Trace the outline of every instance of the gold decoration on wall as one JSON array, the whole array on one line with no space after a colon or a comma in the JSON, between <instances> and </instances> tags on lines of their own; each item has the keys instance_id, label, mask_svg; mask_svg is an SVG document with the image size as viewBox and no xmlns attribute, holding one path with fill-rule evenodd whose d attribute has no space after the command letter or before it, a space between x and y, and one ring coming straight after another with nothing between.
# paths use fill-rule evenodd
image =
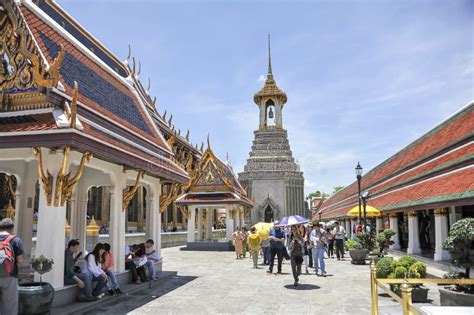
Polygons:
<instances>
[{"instance_id":1,"label":"gold decoration on wall","mask_svg":"<svg viewBox=\"0 0 474 315\"><path fill-rule=\"evenodd\" d=\"M72 178L70 172L64 176L62 189L61 192L61 206L64 206L65 202L70 202L72 197L72 192L75 186L80 179L83 173L85 164L86 162L90 162L93 156L93 154L89 152L85 152L82 157L81 161L76 174Z\"/></svg>"},{"instance_id":2,"label":"gold decoration on wall","mask_svg":"<svg viewBox=\"0 0 474 315\"><path fill-rule=\"evenodd\" d=\"M7 209L6 210L6 217L11 219L14 220L15 216L15 210L12 204L12 202L10 198Z\"/></svg>"},{"instance_id":3,"label":"gold decoration on wall","mask_svg":"<svg viewBox=\"0 0 474 315\"><path fill-rule=\"evenodd\" d=\"M48 206L51 206L52 200L52 192L53 178L51 174L50 174L48 170L46 170L46 175L43 170L42 155L41 148L39 147L34 147L33 152L37 161L38 176L44 191L46 198L46 202Z\"/></svg>"},{"instance_id":4,"label":"gold decoration on wall","mask_svg":"<svg viewBox=\"0 0 474 315\"><path fill-rule=\"evenodd\" d=\"M71 104L71 112L70 123L70 127L74 129L76 128L77 106L78 89L78 85L77 81L74 81L74 87Z\"/></svg>"},{"instance_id":5,"label":"gold decoration on wall","mask_svg":"<svg viewBox=\"0 0 474 315\"><path fill-rule=\"evenodd\" d=\"M16 199L16 180L14 175L8 176L10 175L5 175L5 178L8 190L13 199Z\"/></svg>"},{"instance_id":6,"label":"gold decoration on wall","mask_svg":"<svg viewBox=\"0 0 474 315\"><path fill-rule=\"evenodd\" d=\"M135 185L133 186L128 187L123 190L122 203L122 211L124 211L128 206L128 205L133 198L133 197L140 185L140 181L144 178L145 172L146 171L140 171L137 175L135 183Z\"/></svg>"},{"instance_id":7,"label":"gold decoration on wall","mask_svg":"<svg viewBox=\"0 0 474 315\"><path fill-rule=\"evenodd\" d=\"M190 176L193 171L193 156L192 152L189 152L188 154L188 158L185 166L185 170L186 170Z\"/></svg>"},{"instance_id":8,"label":"gold decoration on wall","mask_svg":"<svg viewBox=\"0 0 474 315\"><path fill-rule=\"evenodd\" d=\"M176 133L172 133L172 134L168 140L167 141L168 146L171 148L172 148L176 140Z\"/></svg>"},{"instance_id":9,"label":"gold decoration on wall","mask_svg":"<svg viewBox=\"0 0 474 315\"><path fill-rule=\"evenodd\" d=\"M25 90L31 88L40 86L47 87L56 87L59 79L59 70L64 57L64 47L61 45L59 54L48 68L40 54L32 35L27 27L15 2L6 0L1 0L1 5L3 9L0 13L0 25L2 26L0 30L0 56L2 60L2 71L0 71L0 90L4 91L19 90Z\"/></svg>"},{"instance_id":10,"label":"gold decoration on wall","mask_svg":"<svg viewBox=\"0 0 474 315\"><path fill-rule=\"evenodd\" d=\"M437 216L446 216L448 213L448 211L443 208L436 208L438 209L434 209L434 215Z\"/></svg>"},{"instance_id":11,"label":"gold decoration on wall","mask_svg":"<svg viewBox=\"0 0 474 315\"><path fill-rule=\"evenodd\" d=\"M159 207L160 213L163 213L173 201L177 198L181 191L181 184L177 183L171 183L173 184L169 185L167 193L164 193L164 189L162 189L162 193L160 197L160 205Z\"/></svg>"}]
</instances>

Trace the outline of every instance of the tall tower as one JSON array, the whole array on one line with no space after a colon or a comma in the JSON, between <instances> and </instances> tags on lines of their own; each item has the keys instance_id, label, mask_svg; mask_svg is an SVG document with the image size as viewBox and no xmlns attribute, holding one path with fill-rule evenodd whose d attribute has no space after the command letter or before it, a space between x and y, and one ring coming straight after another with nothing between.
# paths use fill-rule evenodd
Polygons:
<instances>
[{"instance_id":1,"label":"tall tower","mask_svg":"<svg viewBox=\"0 0 474 315\"><path fill-rule=\"evenodd\" d=\"M278 88L273 76L271 59L270 36L268 36L268 74L263 88L254 95L254 101L259 109L259 128L254 131L254 139L251 151L243 172L239 174L239 181L247 190L250 198L254 198L255 202L251 215L252 224L259 221L271 222L288 215L304 215L304 177L293 157L289 144L287 131L283 127L283 108L287 101L287 94Z\"/></svg>"}]
</instances>

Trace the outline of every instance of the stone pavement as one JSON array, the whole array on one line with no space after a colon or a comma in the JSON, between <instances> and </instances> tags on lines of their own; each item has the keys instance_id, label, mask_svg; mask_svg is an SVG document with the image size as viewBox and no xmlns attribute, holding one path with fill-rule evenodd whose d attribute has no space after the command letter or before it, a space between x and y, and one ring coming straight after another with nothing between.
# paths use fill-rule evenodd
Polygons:
<instances>
[{"instance_id":1,"label":"stone pavement","mask_svg":"<svg viewBox=\"0 0 474 315\"><path fill-rule=\"evenodd\" d=\"M368 265L362 266L352 265L349 259L345 261L337 261L333 259L326 259L328 274L326 278L318 277L313 274L300 276L300 286L294 287L289 262L285 261L283 267L283 275L267 275L265 266L253 270L251 259L236 260L233 252L203 252L181 251L176 247L163 249L164 262L163 269L167 271L178 271L178 275L161 284L145 290L121 297L88 314L213 314L221 313L226 314L246 313L251 314L275 313L300 314L349 314L358 315L370 314L370 274ZM401 314L401 307L389 297L380 296L379 301L379 314L384 315Z\"/></svg>"}]
</instances>

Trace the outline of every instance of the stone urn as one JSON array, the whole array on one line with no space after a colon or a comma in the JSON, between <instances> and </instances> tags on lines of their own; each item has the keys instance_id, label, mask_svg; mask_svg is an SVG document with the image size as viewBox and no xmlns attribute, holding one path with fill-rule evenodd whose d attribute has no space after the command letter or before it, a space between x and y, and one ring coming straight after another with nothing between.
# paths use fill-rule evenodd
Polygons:
<instances>
[{"instance_id":1,"label":"stone urn","mask_svg":"<svg viewBox=\"0 0 474 315\"><path fill-rule=\"evenodd\" d=\"M39 257L32 261L32 267L36 272L40 274L40 281L38 282L21 283L18 288L19 300L19 314L48 314L50 310L50 307L54 297L54 289L49 283L41 281L42 275L50 271L54 263L52 259L48 259L42 255Z\"/></svg>"},{"instance_id":2,"label":"stone urn","mask_svg":"<svg viewBox=\"0 0 474 315\"><path fill-rule=\"evenodd\" d=\"M366 263L366 258L369 253L369 250L365 249L352 249L348 251L352 259L351 263L353 264L360 265L365 265Z\"/></svg>"},{"instance_id":3,"label":"stone urn","mask_svg":"<svg viewBox=\"0 0 474 315\"><path fill-rule=\"evenodd\" d=\"M428 294L429 288L426 287L422 285L414 287L413 287L411 292L412 298L412 302L415 303L426 303L428 299ZM395 288L391 286L392 291L394 291L397 295L401 297L402 295L401 290L399 285L395 290Z\"/></svg>"},{"instance_id":4,"label":"stone urn","mask_svg":"<svg viewBox=\"0 0 474 315\"><path fill-rule=\"evenodd\" d=\"M19 284L18 290L19 298L19 314L49 314L50 306L54 297L54 289L49 283L43 282L30 282L28 283L23 283Z\"/></svg>"},{"instance_id":5,"label":"stone urn","mask_svg":"<svg viewBox=\"0 0 474 315\"><path fill-rule=\"evenodd\" d=\"M474 294L465 293L451 290L450 291L449 287L444 287L446 288L439 287L440 297L440 302L441 306L474 306Z\"/></svg>"}]
</instances>

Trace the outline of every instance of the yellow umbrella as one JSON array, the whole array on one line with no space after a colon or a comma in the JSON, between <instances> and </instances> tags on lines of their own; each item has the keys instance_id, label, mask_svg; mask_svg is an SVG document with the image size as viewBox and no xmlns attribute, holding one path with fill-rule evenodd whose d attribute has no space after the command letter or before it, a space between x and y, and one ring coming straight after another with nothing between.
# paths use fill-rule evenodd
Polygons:
<instances>
[{"instance_id":1,"label":"yellow umbrella","mask_svg":"<svg viewBox=\"0 0 474 315\"><path fill-rule=\"evenodd\" d=\"M256 228L257 235L258 234L260 236L261 240L267 240L269 237L270 230L272 229L273 225L273 223L259 222L252 226Z\"/></svg>"},{"instance_id":2,"label":"yellow umbrella","mask_svg":"<svg viewBox=\"0 0 474 315\"><path fill-rule=\"evenodd\" d=\"M380 215L380 211L374 207L367 205L366 206L366 213L367 217L379 217ZM358 217L359 215L359 206L357 206L353 208L347 213L347 216L352 217ZM361 206L361 211L362 217L364 214L364 210L362 204Z\"/></svg>"}]
</instances>

